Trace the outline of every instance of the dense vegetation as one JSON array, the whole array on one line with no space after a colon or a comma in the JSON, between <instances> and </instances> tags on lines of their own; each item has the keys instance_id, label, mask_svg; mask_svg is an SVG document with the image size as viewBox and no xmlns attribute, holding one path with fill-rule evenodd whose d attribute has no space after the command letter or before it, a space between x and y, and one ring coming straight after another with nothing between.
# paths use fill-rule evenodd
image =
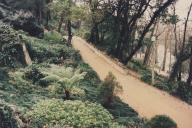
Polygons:
<instances>
[{"instance_id":1,"label":"dense vegetation","mask_svg":"<svg viewBox=\"0 0 192 128\"><path fill-rule=\"evenodd\" d=\"M62 127L66 126L75 127L124 127L122 125L138 125L138 127L144 125L144 121L138 117L138 114L126 104L116 97L113 94L114 88L110 89L111 83L113 87L113 76L110 75L107 82L102 83L97 76L97 75L87 64L83 63L79 54L70 46L65 43L66 42L59 33L53 31L45 33L44 39L39 39L35 37L28 36L23 32L17 31L6 25L7 30L11 29L10 33L6 33L6 39L13 39L11 35L22 36L22 41L18 38L18 45L24 42L27 46L29 50L28 50L33 62L32 65L27 66L18 58L11 54L7 54L14 59L11 61L0 61L7 63L2 63L0 70L0 80L1 78L0 87L1 106L0 112L1 116L0 120L3 128L20 127L41 127L45 126L50 127ZM101 106L104 105L103 99L107 97L102 95L101 91L107 91L109 96L113 95L114 97L109 106L105 107ZM15 43L11 41L1 42L2 45L7 45L14 49L16 48ZM109 87L100 89L102 85L110 86ZM22 52L22 49L15 49L17 50ZM8 53L10 52L2 52L2 54ZM3 59L10 58L5 56ZM11 51L13 49L6 49ZM3 27L5 24L1 24ZM65 117L67 113L68 117Z\"/></svg>"},{"instance_id":2,"label":"dense vegetation","mask_svg":"<svg viewBox=\"0 0 192 128\"><path fill-rule=\"evenodd\" d=\"M148 127L151 128L176 128L177 126L173 120L166 116L156 116L150 120L147 124Z\"/></svg>"},{"instance_id":3,"label":"dense vegetation","mask_svg":"<svg viewBox=\"0 0 192 128\"><path fill-rule=\"evenodd\" d=\"M94 103L78 101L67 101L63 102L62 100L58 100L54 99L56 100L47 100L41 101L34 106L32 111L29 112L25 115L33 120L30 123L30 127L34 128L37 127L43 127L43 125L45 125L51 128L54 127L68 127L66 126L73 127L115 127L115 125L112 120L112 115L100 105Z\"/></svg>"}]
</instances>

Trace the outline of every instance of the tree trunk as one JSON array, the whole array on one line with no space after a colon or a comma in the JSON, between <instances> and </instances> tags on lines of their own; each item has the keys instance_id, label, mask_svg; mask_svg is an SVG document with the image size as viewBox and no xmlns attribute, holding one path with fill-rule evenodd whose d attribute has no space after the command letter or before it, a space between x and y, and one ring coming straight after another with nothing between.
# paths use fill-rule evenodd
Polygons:
<instances>
[{"instance_id":1,"label":"tree trunk","mask_svg":"<svg viewBox=\"0 0 192 128\"><path fill-rule=\"evenodd\" d=\"M64 21L64 12L61 13L63 14L61 14L59 23L58 28L58 32L60 33L61 32L61 28Z\"/></svg>"},{"instance_id":2,"label":"tree trunk","mask_svg":"<svg viewBox=\"0 0 192 128\"><path fill-rule=\"evenodd\" d=\"M165 39L164 52L163 65L162 63L163 67L162 65L162 71L165 71L166 64L167 56L168 45L169 35L170 32L169 29L165 35Z\"/></svg>"},{"instance_id":3,"label":"tree trunk","mask_svg":"<svg viewBox=\"0 0 192 128\"><path fill-rule=\"evenodd\" d=\"M120 41L118 41L117 46L115 51L115 55L119 60L120 56L123 56L119 53L121 53L121 46L122 42Z\"/></svg>"},{"instance_id":4,"label":"tree trunk","mask_svg":"<svg viewBox=\"0 0 192 128\"><path fill-rule=\"evenodd\" d=\"M187 16L184 27L184 33L182 45L181 51L181 55L185 54L184 53L186 41L187 28L190 14L192 9L192 2L189 9L189 10L187 14ZM182 60L179 64L178 69L179 73L178 74L178 81L181 81L182 77L181 75L182 73L181 69L182 67Z\"/></svg>"},{"instance_id":5,"label":"tree trunk","mask_svg":"<svg viewBox=\"0 0 192 128\"><path fill-rule=\"evenodd\" d=\"M48 29L49 23L50 18L51 20L51 13L49 9L48 9L46 13L47 13L46 16L46 26Z\"/></svg>"},{"instance_id":6,"label":"tree trunk","mask_svg":"<svg viewBox=\"0 0 192 128\"><path fill-rule=\"evenodd\" d=\"M65 98L66 100L70 100L70 94L69 90L65 90L67 89L63 90L65 91Z\"/></svg>"},{"instance_id":7,"label":"tree trunk","mask_svg":"<svg viewBox=\"0 0 192 128\"><path fill-rule=\"evenodd\" d=\"M152 75L151 73L152 76L151 81L152 79L151 84L154 85L155 85L155 55L156 57L155 52L156 54L155 50L154 50L153 50L152 53L151 57L152 55L151 62L151 71ZM152 44L152 49L154 49L155 49L155 45L157 44L153 43Z\"/></svg>"},{"instance_id":8,"label":"tree trunk","mask_svg":"<svg viewBox=\"0 0 192 128\"><path fill-rule=\"evenodd\" d=\"M94 25L92 29L91 28L91 33L89 41L92 43L97 44L95 43L99 43L99 33L98 26L95 22Z\"/></svg>"},{"instance_id":9,"label":"tree trunk","mask_svg":"<svg viewBox=\"0 0 192 128\"><path fill-rule=\"evenodd\" d=\"M67 24L68 36L68 40L67 42L70 46L71 44L72 38L73 34L72 36L71 24L71 20L68 20Z\"/></svg>"},{"instance_id":10,"label":"tree trunk","mask_svg":"<svg viewBox=\"0 0 192 128\"><path fill-rule=\"evenodd\" d=\"M176 76L178 76L178 73L181 61L180 58L179 58L173 66L172 71L172 72L169 79L170 81L174 81Z\"/></svg>"},{"instance_id":11,"label":"tree trunk","mask_svg":"<svg viewBox=\"0 0 192 128\"><path fill-rule=\"evenodd\" d=\"M174 55L177 56L178 50L177 51L178 47L177 34L177 27L175 23L174 29L175 41L175 50Z\"/></svg>"},{"instance_id":12,"label":"tree trunk","mask_svg":"<svg viewBox=\"0 0 192 128\"><path fill-rule=\"evenodd\" d=\"M156 41L155 46L155 64L158 64L158 41Z\"/></svg>"},{"instance_id":13,"label":"tree trunk","mask_svg":"<svg viewBox=\"0 0 192 128\"><path fill-rule=\"evenodd\" d=\"M192 81L192 55L190 58L189 71L189 76L187 80L187 84L190 85L192 85L191 83ZM189 42L191 45L191 55L192 53L192 37L189 38Z\"/></svg>"},{"instance_id":14,"label":"tree trunk","mask_svg":"<svg viewBox=\"0 0 192 128\"><path fill-rule=\"evenodd\" d=\"M171 70L172 58L172 42L170 40L169 47L170 51L169 62L169 73ZM171 34L171 40L172 38L173 34L172 36Z\"/></svg>"},{"instance_id":15,"label":"tree trunk","mask_svg":"<svg viewBox=\"0 0 192 128\"><path fill-rule=\"evenodd\" d=\"M152 47L153 49L152 44L148 44L147 49L145 55L143 64L146 65L150 65L150 61L152 49Z\"/></svg>"},{"instance_id":16,"label":"tree trunk","mask_svg":"<svg viewBox=\"0 0 192 128\"><path fill-rule=\"evenodd\" d=\"M40 7L39 12L39 24L42 24L43 23L42 18L42 9Z\"/></svg>"},{"instance_id":17,"label":"tree trunk","mask_svg":"<svg viewBox=\"0 0 192 128\"><path fill-rule=\"evenodd\" d=\"M172 71L169 78L169 81L174 81L176 77L176 76L180 77L182 76L178 76L181 74L178 74L182 71L180 69L182 68L180 68L183 62L187 60L191 57L192 57L192 53L190 54L185 54L181 52L177 57L177 59L174 65L173 66Z\"/></svg>"},{"instance_id":18,"label":"tree trunk","mask_svg":"<svg viewBox=\"0 0 192 128\"><path fill-rule=\"evenodd\" d=\"M149 42L151 43L147 45L147 49L145 55L143 64L146 65L150 66L148 65L150 65L151 56L153 49L153 43L154 42ZM152 37L153 37L155 32L156 24L155 24L153 29L152 30L151 36L150 37L150 41L151 41Z\"/></svg>"},{"instance_id":19,"label":"tree trunk","mask_svg":"<svg viewBox=\"0 0 192 128\"><path fill-rule=\"evenodd\" d=\"M182 65L182 62L181 62L178 67L178 70L177 81L181 81L182 77L182 73L181 69Z\"/></svg>"},{"instance_id":20,"label":"tree trunk","mask_svg":"<svg viewBox=\"0 0 192 128\"><path fill-rule=\"evenodd\" d=\"M120 33L121 32L120 21L119 19L120 15L120 3L123 1L119 1L119 5L118 3L119 6L117 8L117 15L115 19L115 26L113 30L113 33ZM121 49L121 45L122 41L120 39L122 38L116 37L117 38L118 38L115 50L115 57L118 58L119 58L119 54Z\"/></svg>"},{"instance_id":21,"label":"tree trunk","mask_svg":"<svg viewBox=\"0 0 192 128\"><path fill-rule=\"evenodd\" d=\"M187 84L190 85L191 85L192 79L192 56L190 60L190 65L189 76L187 80ZM191 50L192 52L192 49Z\"/></svg>"},{"instance_id":22,"label":"tree trunk","mask_svg":"<svg viewBox=\"0 0 192 128\"><path fill-rule=\"evenodd\" d=\"M143 45L143 41L146 35L151 27L159 16L160 14L161 16L162 11L163 11L168 7L175 1L177 0L167 0L159 9L155 11L152 17L149 22L144 29L139 39L138 43L129 55L123 62L123 64L127 64L133 57L138 50L140 50L140 49Z\"/></svg>"},{"instance_id":23,"label":"tree trunk","mask_svg":"<svg viewBox=\"0 0 192 128\"><path fill-rule=\"evenodd\" d=\"M175 47L174 56L177 56L178 50L178 45L177 32L177 22L179 21L175 21L174 24L174 33L175 43ZM176 16L176 9L175 5L176 7L175 3L173 6L174 16Z\"/></svg>"},{"instance_id":24,"label":"tree trunk","mask_svg":"<svg viewBox=\"0 0 192 128\"><path fill-rule=\"evenodd\" d=\"M113 100L113 97L109 96L105 99L104 104L105 107L110 107Z\"/></svg>"}]
</instances>

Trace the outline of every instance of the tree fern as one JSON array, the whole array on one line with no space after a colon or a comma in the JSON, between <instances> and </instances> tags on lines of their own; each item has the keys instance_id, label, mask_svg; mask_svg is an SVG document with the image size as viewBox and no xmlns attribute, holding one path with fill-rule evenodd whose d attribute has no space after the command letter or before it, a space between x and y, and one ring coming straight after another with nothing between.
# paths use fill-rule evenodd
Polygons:
<instances>
[{"instance_id":1,"label":"tree fern","mask_svg":"<svg viewBox=\"0 0 192 128\"><path fill-rule=\"evenodd\" d=\"M40 80L46 81L50 83L57 83L64 89L66 97L66 99L69 99L70 97L70 93L74 86L78 86L79 85L79 81L83 79L84 79L84 78L86 74L86 72L81 72L80 70L76 70L70 67L62 67L55 65L51 65L51 67L47 69L45 69L42 71L44 75L45 75L47 76L43 78Z\"/></svg>"}]
</instances>

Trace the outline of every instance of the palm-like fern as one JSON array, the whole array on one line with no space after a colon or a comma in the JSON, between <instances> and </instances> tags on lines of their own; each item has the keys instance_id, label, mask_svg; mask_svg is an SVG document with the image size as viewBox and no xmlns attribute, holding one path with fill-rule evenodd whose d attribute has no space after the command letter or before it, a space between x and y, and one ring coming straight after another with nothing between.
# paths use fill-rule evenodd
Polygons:
<instances>
[{"instance_id":1,"label":"palm-like fern","mask_svg":"<svg viewBox=\"0 0 192 128\"><path fill-rule=\"evenodd\" d=\"M62 89L63 88L65 92L66 99L69 99L70 97L70 93L72 89L74 86L78 86L80 80L84 79L84 77L86 74L86 72L81 72L80 70L76 70L70 67L64 68L66 67L62 67L55 65L51 65L51 68L46 69L41 72L47 76L42 79L42 80L46 81L50 83L52 83L56 82L61 85Z\"/></svg>"}]
</instances>

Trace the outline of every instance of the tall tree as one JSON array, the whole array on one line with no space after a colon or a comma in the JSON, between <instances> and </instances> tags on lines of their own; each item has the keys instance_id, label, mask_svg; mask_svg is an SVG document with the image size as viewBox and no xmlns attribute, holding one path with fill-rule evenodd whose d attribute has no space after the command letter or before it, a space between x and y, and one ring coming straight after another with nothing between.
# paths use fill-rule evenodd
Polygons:
<instances>
[{"instance_id":1,"label":"tall tree","mask_svg":"<svg viewBox=\"0 0 192 128\"><path fill-rule=\"evenodd\" d=\"M110 15L113 13L111 6L113 2L109 1L101 0L87 0L86 4L87 3L88 4L90 12L89 15L90 13L90 19L89 19L91 23L90 25L91 27L89 41L93 43L95 43L95 44L100 42L99 27L99 25L103 23L109 16Z\"/></svg>"},{"instance_id":2,"label":"tall tree","mask_svg":"<svg viewBox=\"0 0 192 128\"><path fill-rule=\"evenodd\" d=\"M143 45L143 41L146 35L151 27L154 23L157 18L161 16L161 15L172 3L176 1L177 0L167 0L167 1L163 3L163 4L159 6L153 14L149 21L146 25L142 31L140 36L138 40L138 42L134 48L129 55L124 61L123 59L123 63L126 64L130 61L135 54Z\"/></svg>"},{"instance_id":3,"label":"tall tree","mask_svg":"<svg viewBox=\"0 0 192 128\"><path fill-rule=\"evenodd\" d=\"M189 10L187 14L187 16L184 27L184 31L182 45L181 50L177 57L177 59L174 65L173 66L171 74L170 73L169 81L173 81L176 79L174 78L178 76L178 81L182 80L181 79L181 67L183 62L189 59L192 55L187 48L189 45L190 47L190 42L186 47L186 36L188 23L190 15L192 8L192 4L191 2L189 9Z\"/></svg>"},{"instance_id":4,"label":"tall tree","mask_svg":"<svg viewBox=\"0 0 192 128\"><path fill-rule=\"evenodd\" d=\"M153 28L152 29L152 30L149 41L147 45L147 48L145 53L144 60L143 64L146 65L150 66L148 65L150 65L151 56L153 49L154 51L153 46L153 42L151 40L154 35L156 26L156 23L155 23Z\"/></svg>"},{"instance_id":5,"label":"tall tree","mask_svg":"<svg viewBox=\"0 0 192 128\"><path fill-rule=\"evenodd\" d=\"M144 40L146 35L150 30L153 25L159 17L163 16L163 13L167 11L167 9L175 0L158 1L157 3L157 0L124 0L108 1L102 0L98 2L99 1L97 0L88 0L92 2L93 2L97 1L96 7L91 10L92 14L99 14L94 10L101 10L99 9L105 10L104 13L105 14L108 14L108 16L108 18L101 18L100 22L96 22L100 24L98 24L94 23L97 20L93 19L93 25L91 31L91 39L93 34L95 38L97 41L99 36L98 31L99 25L102 24L112 24L108 30L108 36L112 35L111 40L109 41L117 42L113 44L113 52L112 52L119 60L125 64L132 59L132 58L135 54L144 44ZM149 17L149 11L151 7L153 12ZM138 37L136 39L136 33L138 33ZM115 34L112 34L111 35L112 31ZM107 17L106 15L103 16Z\"/></svg>"},{"instance_id":6,"label":"tall tree","mask_svg":"<svg viewBox=\"0 0 192 128\"><path fill-rule=\"evenodd\" d=\"M85 10L82 10L82 8L77 6L76 5L72 0L57 0L53 2L52 3L50 6L52 13L53 16L54 14L54 18L58 20L59 21L58 24L57 31L60 32L61 32L63 25L64 23L65 25L65 31L67 31L68 40L68 44L71 44L72 36L72 22L75 21L82 19L84 19L86 15L85 14Z\"/></svg>"},{"instance_id":7,"label":"tall tree","mask_svg":"<svg viewBox=\"0 0 192 128\"><path fill-rule=\"evenodd\" d=\"M192 85L191 81L192 83L192 56L190 57L189 68L189 73L188 77L187 82L188 85ZM191 55L192 53L192 37L190 37L189 40L190 45L191 49Z\"/></svg>"},{"instance_id":8,"label":"tall tree","mask_svg":"<svg viewBox=\"0 0 192 128\"><path fill-rule=\"evenodd\" d=\"M168 28L167 32L165 34L165 39L164 50L164 54L162 67L162 71L165 71L166 66L167 54L168 48L169 44L168 46L169 41L170 31L171 29L169 27L171 26L168 26Z\"/></svg>"},{"instance_id":9,"label":"tall tree","mask_svg":"<svg viewBox=\"0 0 192 128\"><path fill-rule=\"evenodd\" d=\"M173 26L174 24L174 32L175 44L175 48L174 55L177 56L178 50L178 43L177 30L177 24L179 20L178 16L176 14L176 8L174 3L173 8L173 12L172 21L171 19Z\"/></svg>"}]
</instances>

